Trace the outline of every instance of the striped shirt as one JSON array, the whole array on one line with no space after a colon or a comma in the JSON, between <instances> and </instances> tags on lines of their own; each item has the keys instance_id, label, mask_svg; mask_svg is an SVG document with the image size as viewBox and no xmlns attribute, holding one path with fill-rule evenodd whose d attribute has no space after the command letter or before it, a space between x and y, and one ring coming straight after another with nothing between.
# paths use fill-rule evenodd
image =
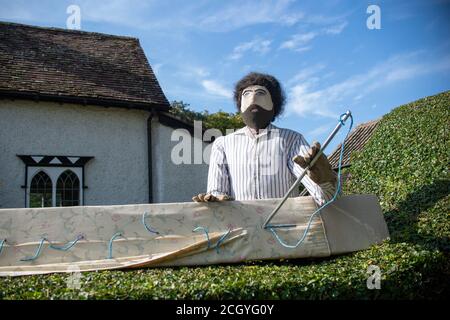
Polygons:
<instances>
[{"instance_id":1,"label":"striped shirt","mask_svg":"<svg viewBox=\"0 0 450 320\"><path fill-rule=\"evenodd\" d=\"M301 133L291 130L277 127L270 123L265 129L260 130L258 135L252 132L247 126L225 136L217 137L212 146L209 167L207 192L216 196L225 194L236 200L246 200L276 198L282 198L298 177L304 170L292 160L294 156L307 154L309 145ZM301 181L316 202L321 205L332 198L336 190L336 184L328 182L318 185L306 175ZM290 196L295 198L300 193L295 189Z\"/></svg>"}]
</instances>

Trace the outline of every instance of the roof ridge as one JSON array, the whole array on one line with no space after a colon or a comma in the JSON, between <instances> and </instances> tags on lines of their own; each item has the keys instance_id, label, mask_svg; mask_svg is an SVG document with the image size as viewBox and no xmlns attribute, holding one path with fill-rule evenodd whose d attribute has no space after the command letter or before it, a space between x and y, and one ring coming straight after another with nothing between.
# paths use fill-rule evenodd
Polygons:
<instances>
[{"instance_id":1,"label":"roof ridge","mask_svg":"<svg viewBox=\"0 0 450 320\"><path fill-rule=\"evenodd\" d=\"M383 118L381 117L373 120L372 120L359 124L354 128L356 129L358 127L363 127L368 126L374 124L378 122Z\"/></svg>"},{"instance_id":2,"label":"roof ridge","mask_svg":"<svg viewBox=\"0 0 450 320\"><path fill-rule=\"evenodd\" d=\"M5 62L5 67L0 69L0 99L13 96L16 98L37 99L44 101L61 101L82 104L106 104L108 99L114 100L111 104L128 108L143 108L149 110L159 106L163 109L169 109L169 103L153 71L138 39L129 37L110 35L83 31L31 26L7 22L0 22L0 38L7 40L0 43L0 54ZM39 95L35 97L34 93L38 91Z\"/></svg>"},{"instance_id":3,"label":"roof ridge","mask_svg":"<svg viewBox=\"0 0 450 320\"><path fill-rule=\"evenodd\" d=\"M342 166L346 166L350 165L350 155L355 151L361 150L369 140L373 134L375 129L382 117L369 121L360 124L353 128L345 140L345 147L342 162ZM328 158L333 168L336 169L338 165L339 160L340 150L342 146L342 141L332 152L328 154Z\"/></svg>"},{"instance_id":4,"label":"roof ridge","mask_svg":"<svg viewBox=\"0 0 450 320\"><path fill-rule=\"evenodd\" d=\"M84 34L95 35L104 37L108 37L118 39L130 40L139 41L137 37L118 35L109 34L105 33L91 31L79 30L66 29L58 27L49 27L37 26L19 23L13 22L4 21L0 21L0 26L3 25L10 26L23 27L33 29L48 31L62 32L76 34Z\"/></svg>"}]
</instances>

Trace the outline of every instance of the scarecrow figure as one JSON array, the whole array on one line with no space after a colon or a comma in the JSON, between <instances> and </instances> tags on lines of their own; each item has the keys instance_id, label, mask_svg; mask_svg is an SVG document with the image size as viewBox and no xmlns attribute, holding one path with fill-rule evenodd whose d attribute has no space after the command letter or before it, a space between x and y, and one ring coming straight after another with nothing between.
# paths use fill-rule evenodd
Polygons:
<instances>
[{"instance_id":1,"label":"scarecrow figure","mask_svg":"<svg viewBox=\"0 0 450 320\"><path fill-rule=\"evenodd\" d=\"M321 146L317 141L310 146L301 133L288 129L279 128L271 123L283 112L285 96L278 80L270 75L252 72L243 78L236 84L234 92L234 100L246 126L230 134L217 138L212 145L208 176L207 192L196 195L192 199L197 202L204 202L233 200L246 200L276 198L282 198L319 150ZM337 175L332 169L327 158L323 153L301 181L318 205L322 205L333 197L337 186ZM298 190L292 192L291 196L298 196Z\"/></svg>"}]
</instances>

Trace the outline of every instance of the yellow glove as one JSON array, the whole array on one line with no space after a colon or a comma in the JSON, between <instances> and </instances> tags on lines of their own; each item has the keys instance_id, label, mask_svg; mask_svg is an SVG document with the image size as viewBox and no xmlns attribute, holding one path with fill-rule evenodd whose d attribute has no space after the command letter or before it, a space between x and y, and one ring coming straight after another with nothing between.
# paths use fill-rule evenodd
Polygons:
<instances>
[{"instance_id":1,"label":"yellow glove","mask_svg":"<svg viewBox=\"0 0 450 320\"><path fill-rule=\"evenodd\" d=\"M215 196L209 193L200 193L192 198L193 201L198 202L218 202L231 200L231 198L227 195L221 195Z\"/></svg>"},{"instance_id":2,"label":"yellow glove","mask_svg":"<svg viewBox=\"0 0 450 320\"><path fill-rule=\"evenodd\" d=\"M326 156L322 153L314 164L313 167L308 170L307 174L315 183L320 184L327 182L336 183L337 177L330 164ZM298 155L293 158L293 161L298 164L304 169L305 169L319 151L321 147L319 142L315 141L312 145L305 156Z\"/></svg>"}]
</instances>

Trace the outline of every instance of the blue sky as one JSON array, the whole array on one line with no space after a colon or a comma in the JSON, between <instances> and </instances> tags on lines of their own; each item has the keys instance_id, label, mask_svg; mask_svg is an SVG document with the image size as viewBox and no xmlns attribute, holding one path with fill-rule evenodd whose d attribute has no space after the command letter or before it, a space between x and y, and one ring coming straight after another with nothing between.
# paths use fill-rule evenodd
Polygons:
<instances>
[{"instance_id":1,"label":"blue sky","mask_svg":"<svg viewBox=\"0 0 450 320\"><path fill-rule=\"evenodd\" d=\"M36 25L66 28L68 5L75 4L81 8L81 30L138 37L169 101L182 100L198 111L206 109L213 113L221 109L232 113L236 110L231 96L234 84L249 71L270 73L278 78L284 87L288 100L284 114L274 123L279 126L290 128L302 133L310 143L314 140L323 141L336 124L340 114L349 108L353 112L355 125L378 118L396 106L450 89L450 1L392 1L241 1L138 1L130 0L94 1L0 1L0 20ZM381 29L368 30L366 21L370 15L366 12L368 5L378 5L381 11ZM330 146L326 153L330 153L343 137L343 131Z\"/></svg>"}]
</instances>

